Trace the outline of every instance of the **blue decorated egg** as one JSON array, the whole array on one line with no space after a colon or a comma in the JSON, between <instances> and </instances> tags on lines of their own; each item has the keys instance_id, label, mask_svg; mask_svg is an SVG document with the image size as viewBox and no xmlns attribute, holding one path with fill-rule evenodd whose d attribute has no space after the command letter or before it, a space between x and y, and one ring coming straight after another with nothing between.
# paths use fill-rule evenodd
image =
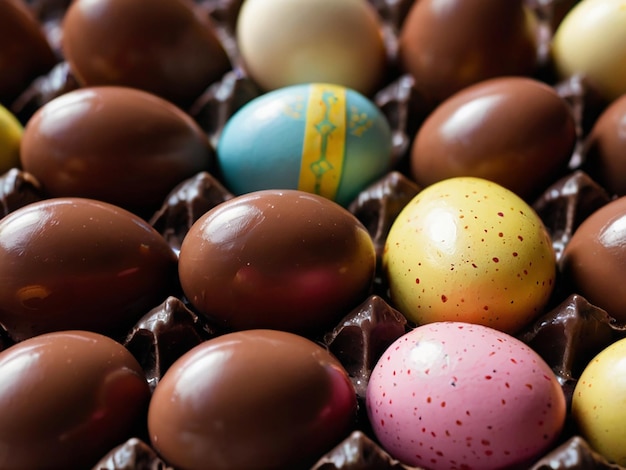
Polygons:
<instances>
[{"instance_id":1,"label":"blue decorated egg","mask_svg":"<svg viewBox=\"0 0 626 470\"><path fill-rule=\"evenodd\" d=\"M264 189L297 189L321 195L344 205L348 204L365 188L390 170L392 158L392 134L386 118L373 102L358 92L343 86L316 83L289 86L266 93L247 103L230 118L223 130L217 145L217 156L224 183L236 195Z\"/></svg>"}]
</instances>

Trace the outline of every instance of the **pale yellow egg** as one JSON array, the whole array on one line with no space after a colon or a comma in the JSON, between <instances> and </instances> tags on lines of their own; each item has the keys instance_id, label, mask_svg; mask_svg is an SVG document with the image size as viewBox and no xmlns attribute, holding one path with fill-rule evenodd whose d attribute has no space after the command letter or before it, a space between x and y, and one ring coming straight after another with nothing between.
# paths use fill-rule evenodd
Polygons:
<instances>
[{"instance_id":1,"label":"pale yellow egg","mask_svg":"<svg viewBox=\"0 0 626 470\"><path fill-rule=\"evenodd\" d=\"M23 131L23 126L11 112L0 104L0 175L13 168L19 166L19 158L20 144Z\"/></svg>"},{"instance_id":2,"label":"pale yellow egg","mask_svg":"<svg viewBox=\"0 0 626 470\"><path fill-rule=\"evenodd\" d=\"M578 74L584 76L592 86L608 100L613 100L626 92L626 0L583 0L570 10L559 25L552 42L552 54L556 70L562 79Z\"/></svg>"},{"instance_id":3,"label":"pale yellow egg","mask_svg":"<svg viewBox=\"0 0 626 470\"><path fill-rule=\"evenodd\" d=\"M572 399L572 415L579 431L594 449L610 460L622 466L626 466L626 448L623 444L626 440L626 428L624 424L626 417L626 338L612 344L599 353L586 367L578 380Z\"/></svg>"},{"instance_id":4,"label":"pale yellow egg","mask_svg":"<svg viewBox=\"0 0 626 470\"><path fill-rule=\"evenodd\" d=\"M314 82L324 82L345 86L370 96L380 85L387 66L387 59L381 20L368 0L245 0L239 13L237 24L237 42L246 71L259 86L267 91L291 85Z\"/></svg>"}]
</instances>

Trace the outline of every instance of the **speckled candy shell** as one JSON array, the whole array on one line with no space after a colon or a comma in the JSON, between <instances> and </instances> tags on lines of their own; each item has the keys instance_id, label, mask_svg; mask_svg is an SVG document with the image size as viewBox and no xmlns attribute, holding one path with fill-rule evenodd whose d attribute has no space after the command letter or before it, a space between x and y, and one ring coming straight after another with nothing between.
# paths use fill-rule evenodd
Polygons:
<instances>
[{"instance_id":1,"label":"speckled candy shell","mask_svg":"<svg viewBox=\"0 0 626 470\"><path fill-rule=\"evenodd\" d=\"M372 374L367 391L367 411L374 431L384 448L394 457L408 464L432 469L477 468L483 469L508 468L516 464L523 464L543 454L552 445L562 429L566 414L565 397L551 369L534 351L520 341L502 332L483 326L457 322L440 322L418 327L395 341L381 357Z\"/></svg>"}]
</instances>

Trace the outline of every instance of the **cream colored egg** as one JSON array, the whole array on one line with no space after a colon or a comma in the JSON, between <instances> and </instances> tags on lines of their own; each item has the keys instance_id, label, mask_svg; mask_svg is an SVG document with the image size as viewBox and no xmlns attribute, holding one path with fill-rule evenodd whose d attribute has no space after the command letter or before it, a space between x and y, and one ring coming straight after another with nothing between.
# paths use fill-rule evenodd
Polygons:
<instances>
[{"instance_id":1,"label":"cream colored egg","mask_svg":"<svg viewBox=\"0 0 626 470\"><path fill-rule=\"evenodd\" d=\"M13 168L19 166L19 155L21 138L23 133L23 126L11 112L0 104L0 175Z\"/></svg>"},{"instance_id":2,"label":"cream colored egg","mask_svg":"<svg viewBox=\"0 0 626 470\"><path fill-rule=\"evenodd\" d=\"M608 100L613 100L626 92L626 0L584 0L579 3L566 15L556 31L552 45L552 54L557 71L563 79L576 74L581 74Z\"/></svg>"},{"instance_id":3,"label":"cream colored egg","mask_svg":"<svg viewBox=\"0 0 626 470\"><path fill-rule=\"evenodd\" d=\"M391 299L395 307L414 323L423 324L439 321L461 321L488 326L510 334L516 333L542 312L552 292L555 278L555 256L549 236L542 222L529 205L511 191L488 180L470 177L458 177L444 180L426 188L416 195L402 211L392 225L383 253L383 265L389 283Z\"/></svg>"},{"instance_id":4,"label":"cream colored egg","mask_svg":"<svg viewBox=\"0 0 626 470\"><path fill-rule=\"evenodd\" d=\"M324 82L342 85L368 95L372 94L380 83L387 61L380 20L373 8L367 0L245 0L239 13L237 25L237 41L246 71L259 86L266 90L270 90L294 84L314 82Z\"/></svg>"},{"instance_id":5,"label":"cream colored egg","mask_svg":"<svg viewBox=\"0 0 626 470\"><path fill-rule=\"evenodd\" d=\"M626 466L626 428L624 424L626 420L626 356L626 339L622 339L604 349L587 365L577 383L572 399L572 415L579 431L594 449L610 460L622 466Z\"/></svg>"}]
</instances>

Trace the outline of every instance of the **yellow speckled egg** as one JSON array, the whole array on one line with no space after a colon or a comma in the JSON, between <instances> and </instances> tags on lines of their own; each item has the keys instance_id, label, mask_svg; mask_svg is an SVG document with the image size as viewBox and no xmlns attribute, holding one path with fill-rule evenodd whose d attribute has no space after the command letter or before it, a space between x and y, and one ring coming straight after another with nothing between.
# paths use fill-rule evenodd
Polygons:
<instances>
[{"instance_id":1,"label":"yellow speckled egg","mask_svg":"<svg viewBox=\"0 0 626 470\"><path fill-rule=\"evenodd\" d=\"M626 428L623 424L626 420L626 410L624 406L626 394L626 338L612 344L599 353L586 367L578 380L572 399L572 415L579 431L592 447L609 460L622 466L626 466Z\"/></svg>"},{"instance_id":2,"label":"yellow speckled egg","mask_svg":"<svg viewBox=\"0 0 626 470\"><path fill-rule=\"evenodd\" d=\"M246 71L259 86L267 91L291 85L312 82L325 82L346 86L369 96L380 86L387 67L387 54L382 32L382 23L373 6L366 0L245 0L239 13L237 23L237 42Z\"/></svg>"},{"instance_id":3,"label":"yellow speckled egg","mask_svg":"<svg viewBox=\"0 0 626 470\"><path fill-rule=\"evenodd\" d=\"M456 177L441 181L425 188L407 204L392 225L383 253L383 266L389 283L392 302L408 319L420 325L440 321L460 321L488 326L510 334L516 333L543 311L553 289L556 271L555 256L549 236L541 220L529 205L513 192L491 181L473 177Z\"/></svg>"},{"instance_id":4,"label":"yellow speckled egg","mask_svg":"<svg viewBox=\"0 0 626 470\"><path fill-rule=\"evenodd\" d=\"M576 74L583 74L592 86L608 100L613 100L626 92L626 0L582 0L563 19L554 36L552 46L552 53L557 72L563 78Z\"/></svg>"}]
</instances>

